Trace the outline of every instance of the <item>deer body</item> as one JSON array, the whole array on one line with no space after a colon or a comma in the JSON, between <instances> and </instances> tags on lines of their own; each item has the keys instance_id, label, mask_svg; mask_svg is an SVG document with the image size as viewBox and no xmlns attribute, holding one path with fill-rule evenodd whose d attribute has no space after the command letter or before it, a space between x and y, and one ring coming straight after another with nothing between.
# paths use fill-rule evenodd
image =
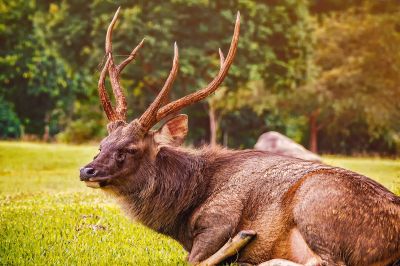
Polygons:
<instances>
[{"instance_id":1,"label":"deer body","mask_svg":"<svg viewBox=\"0 0 400 266\"><path fill-rule=\"evenodd\" d=\"M159 152L155 164L149 167L146 163L144 190L127 192L128 186L119 186L116 193L125 211L136 220L157 231L173 237L183 245L189 253L189 262L199 262L210 256L231 237L241 230L251 229L257 232L257 237L240 253L239 262L258 263L275 258L282 258L299 263L306 263L313 260L326 262L330 265L386 265L400 257L400 199L375 182L361 175L342 169L259 151L232 151L207 147L197 151L164 147Z\"/></svg>"},{"instance_id":2,"label":"deer body","mask_svg":"<svg viewBox=\"0 0 400 266\"><path fill-rule=\"evenodd\" d=\"M240 231L256 231L257 237L240 251L236 260L248 263L259 263L270 260L263 265L304 265L385 265L394 263L400 256L400 199L380 185L364 176L345 170L321 164L259 151L232 151L219 148L185 149L180 147L188 131L188 119L186 115L178 115L169 120L159 130L150 130L156 123L186 106L205 98L217 89L226 75L235 55L238 43L240 17L238 13L231 45L226 58L220 49L220 70L214 79L204 88L180 99L164 105L170 89L178 71L178 48L175 43L173 64L169 75L159 94L143 114L129 123L125 121L127 108L119 78L121 71L135 56L143 41L135 48L127 59L116 65L112 55L112 31L119 13L119 8L107 30L105 49L107 60L100 74L98 89L103 108L110 122L107 127L109 135L101 141L99 153L93 161L80 170L80 177L89 187L100 188L116 197L128 215L154 230L172 237L179 241L189 253L188 262L196 263L202 261L215 253L231 237ZM105 89L105 79L108 72L116 101L116 108L112 106Z\"/></svg>"}]
</instances>

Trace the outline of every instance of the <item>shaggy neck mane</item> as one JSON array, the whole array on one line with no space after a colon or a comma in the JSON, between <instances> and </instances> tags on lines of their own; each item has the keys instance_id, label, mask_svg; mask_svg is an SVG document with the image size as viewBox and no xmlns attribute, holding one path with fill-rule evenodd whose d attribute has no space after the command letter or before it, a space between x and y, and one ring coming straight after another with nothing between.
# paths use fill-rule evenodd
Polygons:
<instances>
[{"instance_id":1,"label":"shaggy neck mane","mask_svg":"<svg viewBox=\"0 0 400 266\"><path fill-rule=\"evenodd\" d=\"M185 225L189 214L204 200L206 196L208 183L204 174L205 160L200 156L195 154L188 150L170 147L162 147L157 154L154 165L142 165L136 175L142 181L139 187L133 189L128 189L134 185L126 187L120 194L125 210L137 220L147 226L161 233L167 234L176 239L181 238L186 228L180 228Z\"/></svg>"}]
</instances>

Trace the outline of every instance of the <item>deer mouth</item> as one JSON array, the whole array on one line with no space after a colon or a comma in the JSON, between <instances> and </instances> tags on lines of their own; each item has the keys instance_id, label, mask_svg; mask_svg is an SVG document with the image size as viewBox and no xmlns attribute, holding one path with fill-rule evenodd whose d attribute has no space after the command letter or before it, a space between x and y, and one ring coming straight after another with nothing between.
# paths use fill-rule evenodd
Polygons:
<instances>
[{"instance_id":1,"label":"deer mouth","mask_svg":"<svg viewBox=\"0 0 400 266\"><path fill-rule=\"evenodd\" d=\"M107 177L93 177L88 179L90 180L84 181L87 187L94 188L100 188L108 185L108 180L111 178Z\"/></svg>"}]
</instances>

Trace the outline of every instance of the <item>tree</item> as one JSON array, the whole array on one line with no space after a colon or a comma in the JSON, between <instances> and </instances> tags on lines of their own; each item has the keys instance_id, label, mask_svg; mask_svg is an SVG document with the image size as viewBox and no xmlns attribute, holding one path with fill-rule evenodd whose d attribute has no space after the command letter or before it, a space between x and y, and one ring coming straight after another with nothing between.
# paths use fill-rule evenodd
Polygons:
<instances>
[{"instance_id":1,"label":"tree","mask_svg":"<svg viewBox=\"0 0 400 266\"><path fill-rule=\"evenodd\" d=\"M121 61L144 36L146 41L135 62L126 68L121 79L127 95L130 119L143 112L158 92L168 74L172 63L173 43L177 41L180 51L180 71L170 98L178 98L204 86L214 77L219 68L218 47L226 52L229 45L237 9L241 11L242 22L238 53L228 76L220 89L207 101L187 108L190 118L189 142L197 144L221 142L232 147L252 147L261 133L267 130L276 130L304 143L308 139L312 150L319 149L326 152L360 152L368 150L393 153L400 150L398 117L400 112L396 99L399 95L399 52L396 44L399 40L399 7L395 1L343 0L310 1L242 0L212 1L193 0L147 1L88 1L68 0L42 1L0 0L0 40L4 48L0 54L0 95L8 108L6 113L14 122L15 114L27 133L41 135L48 132L52 135L60 131L59 139L82 142L103 136L105 120L97 97L97 78L104 60L104 35L111 18L118 6L122 5L122 14L114 32L114 56Z\"/></svg>"},{"instance_id":2,"label":"tree","mask_svg":"<svg viewBox=\"0 0 400 266\"><path fill-rule=\"evenodd\" d=\"M139 53L137 61L127 68L122 77L122 83L128 95L129 116L134 117L146 108L161 87L171 66L174 40L178 43L180 50L180 71L170 98L177 98L203 87L216 73L219 67L218 48L226 51L229 44L237 10L241 11L242 21L239 51L224 85L229 89L229 99L236 98L240 103L238 96L241 90L253 90L249 85L254 79L261 80L265 85L263 93L267 95L294 87L303 81L307 70L303 67L307 52L308 11L306 1L185 1L181 0L156 2L152 1L136 3L129 1L83 3L78 6L74 0L66 0L54 3L49 8L52 12L40 14L46 40L64 61L70 62L72 69L78 69L95 78L87 83L86 94L81 87L76 93L88 96L79 98L79 102L93 104L92 99L96 99L96 70L104 55L104 37L107 26L118 5L123 6L119 21L114 32L113 43L114 54L123 58L142 38L146 37L144 46ZM190 138L200 144L208 133L208 117L204 115L204 107L208 110L207 101L204 106L198 105L188 108L190 114L192 127ZM254 119L259 129L252 132L251 141L244 146L252 146L263 128L263 120ZM230 113L230 121L237 124L249 119L240 112ZM226 120L221 129L227 132L232 125ZM230 144L241 147L241 139L234 139ZM236 105L247 109L253 103L242 103ZM76 114L79 119L85 119L86 113ZM268 106L265 110L273 109L273 106ZM261 109L261 102L255 109ZM89 93L87 86L93 89ZM225 113L218 109L217 113Z\"/></svg>"},{"instance_id":3,"label":"tree","mask_svg":"<svg viewBox=\"0 0 400 266\"><path fill-rule=\"evenodd\" d=\"M16 112L27 132L33 134L43 134L46 126L52 124L52 120L57 120L64 111L66 106L70 103L70 87L73 87L75 81L71 76L69 70L53 51L46 46L35 24L35 12L41 8L35 1L17 1L12 1L0 2L0 6L3 11L0 22L0 41L3 46L2 52L0 55L0 85L1 89L0 94L7 102L12 102Z\"/></svg>"},{"instance_id":4,"label":"tree","mask_svg":"<svg viewBox=\"0 0 400 266\"><path fill-rule=\"evenodd\" d=\"M319 68L314 80L294 93L292 99L298 112L309 117L310 131L310 148L315 152L317 148L317 135L321 132L328 141L322 140L325 149L337 152L340 147L332 147L343 141L349 142L343 145L349 150L342 150L342 152L367 150L371 146L381 142L380 146L384 146L386 150L394 145L399 133L398 123L400 111L400 105L397 100L400 96L400 76L398 72L400 65L400 48L394 44L400 42L400 9L396 6L388 12L373 12L378 7L367 3L361 8L353 8L343 12L333 14L322 19L315 32L316 41L315 45L314 64Z\"/></svg>"}]
</instances>

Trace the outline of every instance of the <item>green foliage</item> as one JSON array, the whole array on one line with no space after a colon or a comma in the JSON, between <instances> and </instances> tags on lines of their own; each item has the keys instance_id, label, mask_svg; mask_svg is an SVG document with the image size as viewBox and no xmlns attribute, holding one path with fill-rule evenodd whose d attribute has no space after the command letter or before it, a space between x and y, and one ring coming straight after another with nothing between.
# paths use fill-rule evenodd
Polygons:
<instances>
[{"instance_id":1,"label":"green foliage","mask_svg":"<svg viewBox=\"0 0 400 266\"><path fill-rule=\"evenodd\" d=\"M50 124L52 120L57 120L61 117L67 115L73 99L73 88L80 85L79 76L73 76L71 70L65 62L48 47L39 31L40 27L36 26L37 14L42 7L33 0L29 1L0 1L0 7L2 15L0 21L0 39L3 51L0 55L0 95L7 101L13 103L17 114L25 128L27 133L42 134L45 124Z\"/></svg>"},{"instance_id":2,"label":"green foliage","mask_svg":"<svg viewBox=\"0 0 400 266\"><path fill-rule=\"evenodd\" d=\"M81 104L78 102L76 102L74 107L75 113L76 118L69 122L65 130L60 133L56 135L56 139L61 142L68 143L75 143L79 144L90 141L99 141L106 133L106 127L104 126L107 122L102 119L102 114L96 100L93 104Z\"/></svg>"},{"instance_id":3,"label":"green foliage","mask_svg":"<svg viewBox=\"0 0 400 266\"><path fill-rule=\"evenodd\" d=\"M0 138L16 138L20 136L20 132L21 124L19 119L15 113L12 107L9 103L5 102L0 96Z\"/></svg>"},{"instance_id":4,"label":"green foliage","mask_svg":"<svg viewBox=\"0 0 400 266\"><path fill-rule=\"evenodd\" d=\"M300 129L307 140L312 135L311 128L311 122L314 117L316 122L313 133L317 132L319 151L326 153L344 153L349 154L375 152L386 155L399 153L399 138L400 130L398 122L400 111L400 105L395 99L400 98L400 82L398 71L400 64L400 48L389 44L400 42L399 20L400 8L392 2L363 1L362 5L357 5L357 1L351 1L340 5L340 12L323 14L317 12L317 19L314 24L313 39L313 52L309 62L310 70L309 82L283 95L277 99L278 106L287 111L286 115L294 119L294 115L307 121ZM332 0L323 5L314 4L311 9L324 7L330 9L337 10L341 1Z\"/></svg>"},{"instance_id":5,"label":"green foliage","mask_svg":"<svg viewBox=\"0 0 400 266\"><path fill-rule=\"evenodd\" d=\"M398 153L398 139L400 128L397 122L400 118L400 104L396 99L400 99L400 77L398 70L400 63L400 47L391 44L400 42L400 10L398 6L389 13L373 13L369 4L364 6L326 17L322 20L315 32L316 42L314 60L315 64L319 69L313 81L292 95L301 100L296 103L297 110L307 115L317 110L319 115L320 134L324 136L321 142L322 149L328 152L338 151L343 152L364 152L368 150L372 150L382 153Z\"/></svg>"},{"instance_id":6,"label":"green foliage","mask_svg":"<svg viewBox=\"0 0 400 266\"><path fill-rule=\"evenodd\" d=\"M113 48L116 61L123 60L144 36L146 41L137 58L123 73L121 81L127 95L129 119L136 117L146 109L163 84L171 66L173 43L177 41L180 51L180 71L170 96L172 100L204 87L216 74L219 68L218 47L226 53L230 43L236 11L241 11L241 31L238 52L223 86L208 100L182 110L190 115L189 143L202 144L209 140L209 113L215 113L218 131L216 135L219 142L232 147L251 148L259 135L268 130L277 130L306 144L312 133L309 129L312 116L316 116L318 143L322 152L337 153L353 153L376 152L383 154L400 154L400 141L399 115L400 81L398 73L400 62L399 42L400 8L396 1L351 0L301 1L285 0L281 1L241 0L214 1L194 0L143 1L135 2L125 0L109 1L86 1L68 0L44 1L0 0L0 40L3 49L0 55L0 97L12 105L26 132L42 136L45 127L49 125L51 135L56 135L59 140L79 143L99 138L105 133L105 120L97 97L97 80L104 57L104 36L111 17L119 5L123 8L113 36Z\"/></svg>"},{"instance_id":7,"label":"green foliage","mask_svg":"<svg viewBox=\"0 0 400 266\"><path fill-rule=\"evenodd\" d=\"M0 265L111 265L186 265L185 259L186 253L180 245L171 239L156 233L126 218L113 200L105 196L101 191L89 189L78 179L78 168L90 160L97 152L97 146L80 146L45 144L36 144L20 142L0 142ZM400 193L400 161L384 159L362 158L327 157L323 159L331 164L348 168L365 174L374 178L389 188Z\"/></svg>"},{"instance_id":8,"label":"green foliage","mask_svg":"<svg viewBox=\"0 0 400 266\"><path fill-rule=\"evenodd\" d=\"M37 12L37 24L47 44L74 69L80 69L89 76L93 76L102 60L104 53L103 47L105 31L114 11L119 4L123 6L119 21L114 32L113 41L114 54L118 60L120 55L126 55L145 36L146 41L135 64L127 68L122 78L122 83L127 90L130 117L134 117L141 113L155 97L155 93L160 89L171 66L173 41L177 41L180 48L180 69L179 76L171 94L171 98L180 97L202 87L209 82L219 69L218 47L227 52L233 28L236 10L240 10L242 17L241 34L238 53L225 84L234 95L229 98L241 99L234 94L241 89L248 89L251 80L260 79L265 82L267 89L277 91L296 86L304 80L305 73L304 62L309 46L307 42L308 16L306 1L284 1L279 3L259 1L227 1L221 2L197 1L172 1L136 3L123 1L113 3L98 1L91 3L80 3L78 8L76 1L71 0L53 3ZM200 104L188 108L191 118L196 120L195 124L207 124L207 114ZM79 87L77 92L86 95L78 101L92 103L91 97L96 97L96 79L93 78L85 89ZM208 130L196 127L191 130L190 139L195 142L202 142L206 136ZM237 118L233 123L239 124L245 118L238 111ZM88 120L85 113L81 113L73 119ZM252 138L256 138L262 131L258 129L252 133ZM254 119L256 126L262 127L263 121ZM231 124L225 124L222 129L228 132ZM251 105L242 102L236 105L245 107ZM238 141L233 141L232 145L237 146ZM244 145L250 146L253 141Z\"/></svg>"},{"instance_id":9,"label":"green foliage","mask_svg":"<svg viewBox=\"0 0 400 266\"><path fill-rule=\"evenodd\" d=\"M99 128L97 121L93 120L86 121L83 119L76 119L78 120L71 121L66 129L62 132L57 135L57 140L61 142L70 143L75 143L79 144L87 142L89 140L99 140L103 134L99 134L99 132L104 133L103 128Z\"/></svg>"}]
</instances>

